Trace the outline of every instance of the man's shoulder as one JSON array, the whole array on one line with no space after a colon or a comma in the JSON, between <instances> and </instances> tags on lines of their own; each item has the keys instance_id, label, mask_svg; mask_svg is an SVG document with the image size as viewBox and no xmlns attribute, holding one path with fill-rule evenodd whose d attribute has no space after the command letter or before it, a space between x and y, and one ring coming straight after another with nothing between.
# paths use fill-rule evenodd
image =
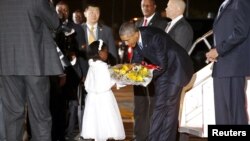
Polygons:
<instances>
[{"instance_id":1,"label":"man's shoulder","mask_svg":"<svg viewBox=\"0 0 250 141\"><path fill-rule=\"evenodd\" d=\"M163 17L157 13L153 16L152 21L153 22L158 22L167 24L170 20L167 18Z\"/></svg>"},{"instance_id":2,"label":"man's shoulder","mask_svg":"<svg viewBox=\"0 0 250 141\"><path fill-rule=\"evenodd\" d=\"M111 27L103 23L98 23L98 27L103 29L104 30L111 30Z\"/></svg>"},{"instance_id":3,"label":"man's shoulder","mask_svg":"<svg viewBox=\"0 0 250 141\"><path fill-rule=\"evenodd\" d=\"M185 28L190 30L194 30L193 29L190 23L183 17L184 18L182 18L176 23L176 27L180 27Z\"/></svg>"},{"instance_id":4,"label":"man's shoulder","mask_svg":"<svg viewBox=\"0 0 250 141\"><path fill-rule=\"evenodd\" d=\"M139 17L137 21L135 21L135 25L138 27L140 27L141 26L143 21L143 17L140 17L140 19Z\"/></svg>"}]
</instances>

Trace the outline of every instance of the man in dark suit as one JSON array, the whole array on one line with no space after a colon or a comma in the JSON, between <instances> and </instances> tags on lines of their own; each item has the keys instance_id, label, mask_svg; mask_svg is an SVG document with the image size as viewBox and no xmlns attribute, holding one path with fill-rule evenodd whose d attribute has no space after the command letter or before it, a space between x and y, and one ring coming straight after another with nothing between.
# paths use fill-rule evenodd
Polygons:
<instances>
[{"instance_id":1,"label":"man in dark suit","mask_svg":"<svg viewBox=\"0 0 250 141\"><path fill-rule=\"evenodd\" d=\"M92 42L96 40L102 39L108 46L109 55L109 59L108 60L111 65L113 65L117 63L118 61L118 53L115 43L113 35L111 28L99 22L100 12L100 7L95 3L89 3L85 9L84 14L85 18L86 16L86 22L81 26L83 27L87 43L87 46L84 46L87 47ZM83 48L85 49L87 48Z\"/></svg>"},{"instance_id":2,"label":"man in dark suit","mask_svg":"<svg viewBox=\"0 0 250 141\"><path fill-rule=\"evenodd\" d=\"M169 1L165 10L166 12L166 16L172 20L166 28L165 30L172 38L174 40L179 44L180 44L188 53L191 48L193 40L193 30L191 26L186 20L183 15L183 14L185 11L186 5L184 1L185 0L169 0Z\"/></svg>"},{"instance_id":3,"label":"man in dark suit","mask_svg":"<svg viewBox=\"0 0 250 141\"><path fill-rule=\"evenodd\" d=\"M62 67L52 36L51 32L59 27L59 20L53 6L49 4L49 2L45 0L27 0L23 1L17 0L1 0L0 3L0 69L0 80L3 86L2 100L4 109L4 116L7 141L21 141L23 136L23 127L25 116L25 106L27 103L30 124L32 132L32 140L39 141L51 141L51 115L49 109L49 93L50 95L49 75L57 75L62 74Z\"/></svg>"},{"instance_id":4,"label":"man in dark suit","mask_svg":"<svg viewBox=\"0 0 250 141\"><path fill-rule=\"evenodd\" d=\"M75 10L72 14L72 19L75 24L79 24L79 25L83 24L83 23L85 19L84 18L83 11L79 9Z\"/></svg>"},{"instance_id":5,"label":"man in dark suit","mask_svg":"<svg viewBox=\"0 0 250 141\"><path fill-rule=\"evenodd\" d=\"M161 16L160 14L156 12L156 6L157 8L155 1L156 0L141 0L141 7L142 13L144 17L140 19L135 23L137 27L144 26L152 26L157 27L163 30L166 28L168 21L162 17Z\"/></svg>"},{"instance_id":6,"label":"man in dark suit","mask_svg":"<svg viewBox=\"0 0 250 141\"><path fill-rule=\"evenodd\" d=\"M127 22L121 25L119 32L121 40L125 42L125 44L134 48L133 62L138 63L146 59L150 61L153 64L160 67L154 71L154 77L153 81L155 85L155 101L153 107L153 114L150 121L150 128L149 135L146 140L153 141L175 141L176 138L178 119L180 96L182 89L190 80L193 74L193 68L191 59L185 50L173 40L172 40L170 36L163 31L158 28L150 27L143 27L137 28L132 22Z\"/></svg>"},{"instance_id":7,"label":"man in dark suit","mask_svg":"<svg viewBox=\"0 0 250 141\"><path fill-rule=\"evenodd\" d=\"M149 132L150 120L150 119L152 115L154 99L154 85L152 81L147 87L139 86L134 86L134 114L135 124L134 129L135 139L138 141L144 141L147 137ZM151 26L156 27L164 31L167 25L168 21L160 16L156 11L156 5L155 0L141 0L141 9L144 17L137 21L136 21L135 25L138 27L145 26Z\"/></svg>"},{"instance_id":8,"label":"man in dark suit","mask_svg":"<svg viewBox=\"0 0 250 141\"><path fill-rule=\"evenodd\" d=\"M65 75L61 75L59 76L53 76L50 78L51 86L51 93L50 98L51 102L50 105L52 117L52 140L54 140L63 141L65 137L64 136L65 131L67 132L66 130L68 123L67 113L71 113L70 108L71 110L73 105L68 103L69 100L67 96L68 95L67 90L66 92L68 86L66 85L65 84L69 78L69 76ZM84 33L83 29L82 29L81 25L77 24L76 24L69 19L69 12L70 12L68 3L64 1L59 1L56 5L56 11L58 15L60 20L61 26L60 30L57 30L55 38L55 40L58 46L61 50L65 57L66 55L67 57L67 52L72 48L80 48L86 44ZM66 68L71 65L67 64L64 69L64 73L66 74ZM84 54L80 54L84 57L85 57Z\"/></svg>"},{"instance_id":9,"label":"man in dark suit","mask_svg":"<svg viewBox=\"0 0 250 141\"><path fill-rule=\"evenodd\" d=\"M246 76L250 76L250 34L249 36L250 28L250 0L225 0L221 6L213 25L214 41L214 48L209 51L206 55L208 61L214 62L213 71L212 73L214 85L214 95L216 124L248 124L248 119L246 105L246 93L245 89L246 83Z\"/></svg>"},{"instance_id":10,"label":"man in dark suit","mask_svg":"<svg viewBox=\"0 0 250 141\"><path fill-rule=\"evenodd\" d=\"M68 35L70 32L68 34L60 30L57 32L55 40L56 40L57 44L64 54L68 49L71 46L76 46L79 48L80 48L86 44L85 36L84 31L81 26L82 25L76 24L69 19L69 8L68 4L64 1L59 1L56 5L56 10L61 22L62 26L67 28L70 30L74 30L74 33Z\"/></svg>"}]
</instances>

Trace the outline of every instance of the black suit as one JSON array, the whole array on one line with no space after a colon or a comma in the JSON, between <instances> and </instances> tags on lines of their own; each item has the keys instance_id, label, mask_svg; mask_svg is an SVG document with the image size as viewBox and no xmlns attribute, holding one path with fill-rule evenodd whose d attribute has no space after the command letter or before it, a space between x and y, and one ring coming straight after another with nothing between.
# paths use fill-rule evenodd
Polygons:
<instances>
[{"instance_id":1,"label":"black suit","mask_svg":"<svg viewBox=\"0 0 250 141\"><path fill-rule=\"evenodd\" d=\"M60 81L65 78L57 76L53 76L51 77L50 78L51 87L50 102L50 106L52 117L52 140L64 140L64 135L66 128L67 119L66 118L66 114L68 105L67 103L69 99L68 100L67 93L67 89L68 85L62 86L60 86ZM62 24L61 22L61 26L58 31L57 29L55 40L58 46L61 50L65 57L66 56L70 50L75 50L76 53L78 53L78 49L81 48L82 45L86 44L84 32L83 28L79 25L76 24L71 21L65 20ZM69 29L74 29L75 31L74 33L68 36L65 35L65 31L63 30L63 26L67 27ZM69 78L70 79L68 75L66 75L66 82ZM81 54L81 56L85 57L85 54ZM67 70L65 68L65 75ZM75 84L78 81L74 81Z\"/></svg>"},{"instance_id":2,"label":"black suit","mask_svg":"<svg viewBox=\"0 0 250 141\"><path fill-rule=\"evenodd\" d=\"M29 119L32 131L32 139L38 141L51 141L51 117L49 109L49 90L50 88L48 75L57 75L62 74L62 67L52 36L51 31L57 29L59 25L59 20L57 14L52 6L45 0L27 0L23 1L17 0L1 0L0 5L0 76L3 86L2 100L4 107L4 114L5 120L7 141L18 141L22 140L23 134L23 125L25 117L25 106L27 102Z\"/></svg>"},{"instance_id":3,"label":"black suit","mask_svg":"<svg viewBox=\"0 0 250 141\"><path fill-rule=\"evenodd\" d=\"M250 76L250 34L249 36L250 28L250 0L230 0L224 7L221 11L219 16L217 16L214 22L213 28L215 40L215 47L219 55L217 58L217 62L214 63L212 75L214 80L214 88L215 108L216 124L248 124L248 120L246 106L246 96L245 92L246 80L245 76Z\"/></svg>"},{"instance_id":4,"label":"black suit","mask_svg":"<svg viewBox=\"0 0 250 141\"><path fill-rule=\"evenodd\" d=\"M151 117L153 112L154 96L155 91L153 82L151 82L146 88L142 86L134 86L134 114L135 122L134 131L136 138L137 141L144 141L147 137L149 132L150 120ZM167 25L168 22L159 15L156 13L150 21L149 20L148 26L156 27L160 29L164 30ZM140 19L140 20L135 23L137 27L139 27L143 25L143 18ZM149 63L151 62L148 60L144 60Z\"/></svg>"},{"instance_id":5,"label":"black suit","mask_svg":"<svg viewBox=\"0 0 250 141\"><path fill-rule=\"evenodd\" d=\"M167 26L168 22L167 20L161 17L162 16L157 13L155 13L155 14L152 18L148 23L147 26L151 26L159 28L163 30L165 30L166 26ZM135 25L138 27L142 26L143 24L144 19L142 18L136 22Z\"/></svg>"},{"instance_id":6,"label":"black suit","mask_svg":"<svg viewBox=\"0 0 250 141\"><path fill-rule=\"evenodd\" d=\"M182 89L190 80L193 74L193 69L192 62L188 54L182 47L172 40L170 36L163 31L157 28L149 27L142 27L138 29L140 30L141 35L143 47L141 50L138 46L134 49L133 62L140 63L144 59L148 59L151 63L160 67L160 71L154 71L154 77L153 81L155 85L155 101L153 107L153 114L150 121L150 131L147 140L154 141L175 141L178 121L178 119L180 96Z\"/></svg>"},{"instance_id":7,"label":"black suit","mask_svg":"<svg viewBox=\"0 0 250 141\"><path fill-rule=\"evenodd\" d=\"M64 29L58 30L58 32L56 34L55 40L59 48L60 48L64 55L66 55L67 50L68 50L73 47L74 48L78 49L82 48L82 46L86 44L86 41L84 32L83 28L79 25L67 20L68 21L61 25L64 26L65 26L70 29L74 29L75 31L72 35L68 36L66 36L63 30Z\"/></svg>"}]
</instances>

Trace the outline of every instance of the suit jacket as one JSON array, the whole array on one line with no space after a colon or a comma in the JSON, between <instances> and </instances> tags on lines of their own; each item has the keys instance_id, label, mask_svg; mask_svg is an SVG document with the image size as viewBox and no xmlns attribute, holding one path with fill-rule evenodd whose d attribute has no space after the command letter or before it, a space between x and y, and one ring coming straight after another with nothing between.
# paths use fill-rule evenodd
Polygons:
<instances>
[{"instance_id":1,"label":"suit jacket","mask_svg":"<svg viewBox=\"0 0 250 141\"><path fill-rule=\"evenodd\" d=\"M166 27L168 23L168 21L160 16L158 13L155 13L155 14L151 20L149 21L148 26L151 26L159 28L163 30L165 30ZM138 27L142 26L144 21L144 18L142 18L136 22L135 25Z\"/></svg>"},{"instance_id":2,"label":"suit jacket","mask_svg":"<svg viewBox=\"0 0 250 141\"><path fill-rule=\"evenodd\" d=\"M118 53L117 48L116 48L114 39L113 34L111 28L103 24L98 23L97 30L96 29L97 40L101 39L106 43L109 48L108 49L109 53L109 57L112 57L117 63L118 57ZM84 30L87 44L88 44L88 40L87 39L88 35L88 31L87 24L85 23L83 23L82 26Z\"/></svg>"},{"instance_id":3,"label":"suit jacket","mask_svg":"<svg viewBox=\"0 0 250 141\"><path fill-rule=\"evenodd\" d=\"M71 21L69 21L65 24L64 25L70 29L74 29L75 31L72 35L68 36L65 35L62 29L57 31L55 39L58 46L60 48L64 55L65 55L66 51L73 48L74 49L78 49L82 47L82 46L86 44L85 36L83 28L82 29L81 25L76 24Z\"/></svg>"},{"instance_id":4,"label":"suit jacket","mask_svg":"<svg viewBox=\"0 0 250 141\"><path fill-rule=\"evenodd\" d=\"M70 100L77 100L77 90L78 86L81 82L84 77L85 79L87 74L88 68L88 61L81 57L77 57L76 63L73 65L69 65L71 66L66 67L65 71L66 75L66 82L64 86L64 90L67 95L67 99ZM87 93L82 93L85 94Z\"/></svg>"},{"instance_id":5,"label":"suit jacket","mask_svg":"<svg viewBox=\"0 0 250 141\"><path fill-rule=\"evenodd\" d=\"M157 13L155 13L155 14L149 22L147 26L150 26L158 28L162 30L165 30L166 27L168 22L167 20L163 18ZM135 95L137 95L142 96L140 95L146 96L146 91L144 87L142 86L134 86L134 91ZM150 96L153 96L155 92L154 85L152 82L147 86L147 88L149 92ZM137 27L141 27L143 25L144 19L145 18L142 18L135 23L135 24ZM148 61L150 60L146 60L144 61Z\"/></svg>"},{"instance_id":6,"label":"suit jacket","mask_svg":"<svg viewBox=\"0 0 250 141\"><path fill-rule=\"evenodd\" d=\"M188 52L191 48L193 41L193 30L191 26L186 20L184 17L182 18L174 24L172 28L170 29L168 33L172 38L174 40L180 45Z\"/></svg>"},{"instance_id":7,"label":"suit jacket","mask_svg":"<svg viewBox=\"0 0 250 141\"><path fill-rule=\"evenodd\" d=\"M221 77L244 76L250 76L250 35L249 36L250 29L250 0L229 0L229 1L222 10L219 15L215 20L213 25L213 29L215 42L215 47L219 54L218 58L216 63L214 63L213 71L212 75L215 77Z\"/></svg>"},{"instance_id":8,"label":"suit jacket","mask_svg":"<svg viewBox=\"0 0 250 141\"><path fill-rule=\"evenodd\" d=\"M62 67L51 32L56 29L59 25L59 20L57 14L52 6L45 0L27 0L23 1L17 0L1 0L0 3L0 69L0 75L57 75L62 73Z\"/></svg>"},{"instance_id":9,"label":"suit jacket","mask_svg":"<svg viewBox=\"0 0 250 141\"><path fill-rule=\"evenodd\" d=\"M164 79L168 81L170 83L175 84L179 86L185 86L190 80L193 74L193 68L192 61L190 57L186 51L178 44L166 33L164 31L154 27L140 27L139 30L140 31L142 40L143 47L141 50L138 46L134 49L133 62L139 63L145 58L150 61L150 63L154 64L160 67L162 69L159 71L154 71L154 77L158 79Z\"/></svg>"}]
</instances>

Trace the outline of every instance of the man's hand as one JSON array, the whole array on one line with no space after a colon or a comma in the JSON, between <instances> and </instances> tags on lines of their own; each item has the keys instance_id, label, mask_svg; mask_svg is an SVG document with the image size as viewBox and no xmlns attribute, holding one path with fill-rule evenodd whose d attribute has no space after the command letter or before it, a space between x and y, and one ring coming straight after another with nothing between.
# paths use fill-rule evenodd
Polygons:
<instances>
[{"instance_id":1,"label":"man's hand","mask_svg":"<svg viewBox=\"0 0 250 141\"><path fill-rule=\"evenodd\" d=\"M208 53L207 51L206 56L208 62L217 62L217 58L219 55L216 49L217 48L215 48L211 49Z\"/></svg>"}]
</instances>

